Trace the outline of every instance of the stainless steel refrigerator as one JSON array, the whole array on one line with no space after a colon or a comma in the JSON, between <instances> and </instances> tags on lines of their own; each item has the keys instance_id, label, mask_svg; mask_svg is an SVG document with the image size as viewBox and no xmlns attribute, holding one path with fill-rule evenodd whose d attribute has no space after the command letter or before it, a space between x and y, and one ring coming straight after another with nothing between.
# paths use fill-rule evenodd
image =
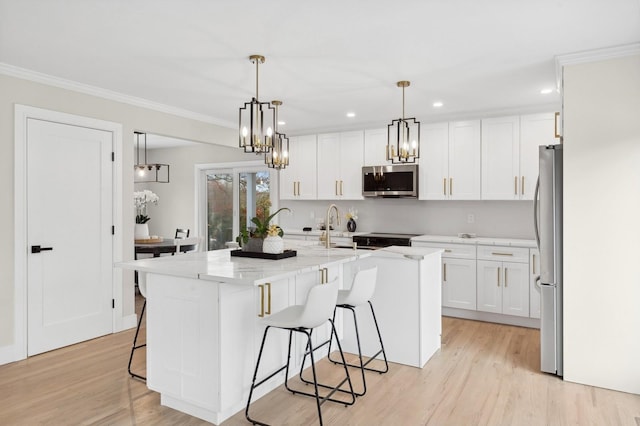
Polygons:
<instances>
[{"instance_id":1,"label":"stainless steel refrigerator","mask_svg":"<svg viewBox=\"0 0 640 426\"><path fill-rule=\"evenodd\" d=\"M541 345L541 371L554 374L563 376L563 278L562 257L563 243L562 239L563 219L562 209L563 203L563 146L559 145L539 146L539 175L534 198L534 225L537 243L540 254L540 276L535 280L541 291L541 327L540 331Z\"/></svg>"}]
</instances>

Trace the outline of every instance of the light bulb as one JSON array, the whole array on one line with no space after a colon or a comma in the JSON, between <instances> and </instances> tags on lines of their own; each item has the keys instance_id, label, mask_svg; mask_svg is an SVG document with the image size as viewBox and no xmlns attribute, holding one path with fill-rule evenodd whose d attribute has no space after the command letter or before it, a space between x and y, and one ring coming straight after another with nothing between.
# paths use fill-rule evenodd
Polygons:
<instances>
[{"instance_id":1,"label":"light bulb","mask_svg":"<svg viewBox=\"0 0 640 426\"><path fill-rule=\"evenodd\" d=\"M412 142L412 147L414 150L417 146L417 142L418 141L414 140Z\"/></svg>"},{"instance_id":2,"label":"light bulb","mask_svg":"<svg viewBox=\"0 0 640 426\"><path fill-rule=\"evenodd\" d=\"M267 132L267 136L270 137L272 136L273 132L271 128L272 127L268 127Z\"/></svg>"},{"instance_id":3,"label":"light bulb","mask_svg":"<svg viewBox=\"0 0 640 426\"><path fill-rule=\"evenodd\" d=\"M242 128L242 136L245 137L248 135L248 130L246 126Z\"/></svg>"},{"instance_id":4,"label":"light bulb","mask_svg":"<svg viewBox=\"0 0 640 426\"><path fill-rule=\"evenodd\" d=\"M138 176L143 177L145 174L145 169L142 167L141 166L138 170Z\"/></svg>"},{"instance_id":5,"label":"light bulb","mask_svg":"<svg viewBox=\"0 0 640 426\"><path fill-rule=\"evenodd\" d=\"M288 157L288 153L285 149L285 151L283 151L283 157L286 158Z\"/></svg>"}]
</instances>

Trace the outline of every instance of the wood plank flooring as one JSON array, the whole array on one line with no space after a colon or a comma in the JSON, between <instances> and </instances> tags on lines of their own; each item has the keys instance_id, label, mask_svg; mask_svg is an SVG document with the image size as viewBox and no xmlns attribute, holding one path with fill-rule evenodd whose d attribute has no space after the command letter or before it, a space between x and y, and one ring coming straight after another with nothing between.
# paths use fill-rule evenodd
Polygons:
<instances>
[{"instance_id":1,"label":"wood plank flooring","mask_svg":"<svg viewBox=\"0 0 640 426\"><path fill-rule=\"evenodd\" d=\"M539 334L538 330L449 318L444 317L442 348L422 370L391 363L388 374L367 373L368 393L350 407L329 403L323 405L324 424L337 425L623 425L640 426L640 396L570 383L539 372ZM147 389L144 383L129 377L126 368L134 329L32 357L0 368L0 425L203 425L208 423L160 405L159 395ZM252 416L275 425L318 424L314 399L289 394L281 387L252 404ZM340 370L324 361L319 372L326 381L339 376ZM248 424L241 412L222 424L226 426ZM141 349L136 355L135 368L143 372L145 353ZM354 383L359 386L358 373L353 370Z\"/></svg>"}]
</instances>

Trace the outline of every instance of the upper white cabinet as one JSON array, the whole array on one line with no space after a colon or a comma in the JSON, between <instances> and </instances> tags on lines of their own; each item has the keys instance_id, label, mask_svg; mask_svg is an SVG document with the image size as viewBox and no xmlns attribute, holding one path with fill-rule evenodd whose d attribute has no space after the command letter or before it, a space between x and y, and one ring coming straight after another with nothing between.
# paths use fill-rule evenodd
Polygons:
<instances>
[{"instance_id":1,"label":"upper white cabinet","mask_svg":"<svg viewBox=\"0 0 640 426\"><path fill-rule=\"evenodd\" d=\"M538 174L538 146L553 144L558 141L554 136L554 114L550 113L496 118L482 120L482 199L489 200L532 200L536 181Z\"/></svg>"},{"instance_id":2,"label":"upper white cabinet","mask_svg":"<svg viewBox=\"0 0 640 426\"><path fill-rule=\"evenodd\" d=\"M524 185L525 178L520 174L520 133L518 116L505 117L482 120L482 199L491 200L516 200L521 198L521 185Z\"/></svg>"},{"instance_id":3,"label":"upper white cabinet","mask_svg":"<svg viewBox=\"0 0 640 426\"><path fill-rule=\"evenodd\" d=\"M316 135L310 135L306 136L290 137L290 152L289 154L290 162L288 167L280 171L279 182L280 180L280 199L287 200L312 200L317 199L317 192Z\"/></svg>"},{"instance_id":4,"label":"upper white cabinet","mask_svg":"<svg viewBox=\"0 0 640 426\"><path fill-rule=\"evenodd\" d=\"M387 145L387 128L378 129L365 130L364 137L364 166L377 166L390 164L386 157Z\"/></svg>"},{"instance_id":5,"label":"upper white cabinet","mask_svg":"<svg viewBox=\"0 0 640 426\"><path fill-rule=\"evenodd\" d=\"M559 139L555 138L555 114L553 112L537 114L525 115L520 117L520 172L521 176L524 181L524 185L521 184L521 199L532 200L536 181L539 174L539 152L538 147L541 145L551 145L559 143Z\"/></svg>"},{"instance_id":6,"label":"upper white cabinet","mask_svg":"<svg viewBox=\"0 0 640 426\"><path fill-rule=\"evenodd\" d=\"M317 141L317 199L350 199L354 200L363 199L362 192L362 169L364 158L364 131L359 131L341 133L319 134Z\"/></svg>"},{"instance_id":7,"label":"upper white cabinet","mask_svg":"<svg viewBox=\"0 0 640 426\"><path fill-rule=\"evenodd\" d=\"M425 125L421 130L421 163L420 199L433 200L449 199L454 200L476 200L480 198L480 120Z\"/></svg>"}]
</instances>

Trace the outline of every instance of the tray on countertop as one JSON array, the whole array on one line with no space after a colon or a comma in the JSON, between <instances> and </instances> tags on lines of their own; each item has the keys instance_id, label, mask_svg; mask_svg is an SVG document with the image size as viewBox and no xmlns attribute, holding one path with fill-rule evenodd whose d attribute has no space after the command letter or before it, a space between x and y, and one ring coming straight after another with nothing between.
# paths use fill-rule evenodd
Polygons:
<instances>
[{"instance_id":1,"label":"tray on countertop","mask_svg":"<svg viewBox=\"0 0 640 426\"><path fill-rule=\"evenodd\" d=\"M241 257L258 258L263 259L278 260L286 258L293 257L297 256L297 250L286 250L281 253L274 254L261 252L245 251L239 249L230 251L231 256Z\"/></svg>"}]
</instances>

